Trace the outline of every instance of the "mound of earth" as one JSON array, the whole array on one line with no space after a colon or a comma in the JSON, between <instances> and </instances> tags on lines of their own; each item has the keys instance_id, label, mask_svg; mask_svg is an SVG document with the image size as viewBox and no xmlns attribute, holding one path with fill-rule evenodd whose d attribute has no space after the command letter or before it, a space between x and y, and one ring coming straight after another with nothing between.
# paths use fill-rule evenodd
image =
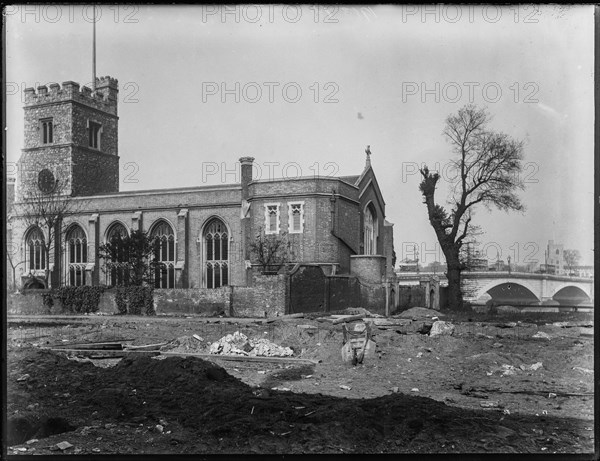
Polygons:
<instances>
[{"instance_id":1,"label":"mound of earth","mask_svg":"<svg viewBox=\"0 0 600 461\"><path fill-rule=\"evenodd\" d=\"M35 350L22 357L20 372L28 373L29 401L43 402L47 412L69 419L67 424L84 429L76 431L80 446L85 446L84 437L90 427L112 427L105 420L120 428L118 434L142 430L158 432L151 437L166 437L172 444L183 444L192 452L255 453L312 453L353 452L368 453L417 452L426 453L450 451L471 452L495 451L518 452L531 445L530 438L535 436L540 419L534 416L509 416L495 411L473 410L452 407L428 398L397 393L370 399L353 399L323 395L276 391L250 386L229 374L221 367L196 357L168 357L128 356L113 368L98 368L89 363L73 361L56 352ZM548 423L557 428L552 444L553 450L568 450L573 430L568 419L548 418ZM141 438L127 437L127 443L140 453L153 451ZM9 398L11 402L18 400L17 373L13 371L9 377ZM94 436L87 450L99 443ZM464 437L464 433L474 433L477 437ZM163 426L169 428L169 435L163 434Z\"/></svg>"}]
</instances>

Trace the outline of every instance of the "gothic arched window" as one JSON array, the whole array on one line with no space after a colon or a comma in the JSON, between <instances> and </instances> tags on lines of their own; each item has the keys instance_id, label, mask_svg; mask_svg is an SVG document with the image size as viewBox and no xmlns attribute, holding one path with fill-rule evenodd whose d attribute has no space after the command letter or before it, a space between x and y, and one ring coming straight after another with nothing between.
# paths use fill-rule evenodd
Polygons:
<instances>
[{"instance_id":1,"label":"gothic arched window","mask_svg":"<svg viewBox=\"0 0 600 461\"><path fill-rule=\"evenodd\" d=\"M74 225L69 230L66 236L66 244L68 268L68 284L72 286L81 286L86 284L85 275L85 269L87 261L87 241L86 236L82 228L78 225Z\"/></svg>"},{"instance_id":2,"label":"gothic arched window","mask_svg":"<svg viewBox=\"0 0 600 461\"><path fill-rule=\"evenodd\" d=\"M169 224L165 221L161 221L154 226L151 232L151 236L156 243L154 259L158 264L156 265L154 278L155 282L155 288L174 288L175 284L175 239L173 230Z\"/></svg>"},{"instance_id":3,"label":"gothic arched window","mask_svg":"<svg viewBox=\"0 0 600 461\"><path fill-rule=\"evenodd\" d=\"M29 271L44 270L46 269L47 260L45 246L45 242L43 234L39 227L35 227L27 233L26 244L26 266Z\"/></svg>"},{"instance_id":4,"label":"gothic arched window","mask_svg":"<svg viewBox=\"0 0 600 461\"><path fill-rule=\"evenodd\" d=\"M364 219L364 255L373 255L377 254L377 219L371 203L365 208Z\"/></svg>"},{"instance_id":5,"label":"gothic arched window","mask_svg":"<svg viewBox=\"0 0 600 461\"><path fill-rule=\"evenodd\" d=\"M229 281L228 265L229 247L229 238L226 225L220 219L215 218L206 225L204 232L204 242L205 252L204 256L205 260L204 269L204 286L207 288L216 288L228 285Z\"/></svg>"},{"instance_id":6,"label":"gothic arched window","mask_svg":"<svg viewBox=\"0 0 600 461\"><path fill-rule=\"evenodd\" d=\"M106 267L107 285L112 286L122 286L128 284L128 274L126 256L126 249L123 240L128 234L127 229L120 223L116 223L111 226L107 234L106 243L111 244L111 250L110 258L106 263Z\"/></svg>"}]
</instances>

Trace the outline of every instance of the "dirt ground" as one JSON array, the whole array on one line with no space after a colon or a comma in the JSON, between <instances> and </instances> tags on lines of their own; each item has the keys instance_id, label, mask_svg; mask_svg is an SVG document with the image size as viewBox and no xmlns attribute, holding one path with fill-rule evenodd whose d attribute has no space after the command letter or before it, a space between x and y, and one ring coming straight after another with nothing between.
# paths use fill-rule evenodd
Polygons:
<instances>
[{"instance_id":1,"label":"dirt ground","mask_svg":"<svg viewBox=\"0 0 600 461\"><path fill-rule=\"evenodd\" d=\"M516 315L512 317L447 318L456 325L453 335L432 337L418 332L430 319L417 316L404 326L374 327L375 353L356 366L341 362L342 326L305 318L280 320L261 325L250 319L167 318L100 316L30 318L9 318L7 368L9 435L8 454L177 454L244 453L257 454L346 453L592 453L594 449L593 327L591 314L568 314L531 318ZM170 342L163 350L207 354L210 343L238 330L249 337L262 337L294 350L294 357L312 359L320 363L276 363L212 360L193 357L128 355L121 359L94 359L43 348L74 343L116 340L138 345ZM541 331L549 337L535 338Z\"/></svg>"}]
</instances>

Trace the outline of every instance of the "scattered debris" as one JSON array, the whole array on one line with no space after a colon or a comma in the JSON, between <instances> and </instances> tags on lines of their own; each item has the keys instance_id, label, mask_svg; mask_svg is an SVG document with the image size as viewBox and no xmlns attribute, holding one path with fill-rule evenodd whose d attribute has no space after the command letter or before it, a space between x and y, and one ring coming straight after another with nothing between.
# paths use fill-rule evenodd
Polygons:
<instances>
[{"instance_id":1,"label":"scattered debris","mask_svg":"<svg viewBox=\"0 0 600 461\"><path fill-rule=\"evenodd\" d=\"M448 335L453 335L455 328L455 326L449 322L441 321L438 320L434 322L430 330L429 335L433 337L433 336Z\"/></svg>"},{"instance_id":2,"label":"scattered debris","mask_svg":"<svg viewBox=\"0 0 600 461\"><path fill-rule=\"evenodd\" d=\"M210 345L209 350L209 354L235 355L277 357L288 357L293 355L293 350L288 347L282 347L273 343L266 338L254 339L250 339L242 333L236 332L225 336Z\"/></svg>"},{"instance_id":3,"label":"scattered debris","mask_svg":"<svg viewBox=\"0 0 600 461\"><path fill-rule=\"evenodd\" d=\"M484 408L497 408L500 406L499 401L487 401L485 402L480 402L480 406Z\"/></svg>"},{"instance_id":4,"label":"scattered debris","mask_svg":"<svg viewBox=\"0 0 600 461\"><path fill-rule=\"evenodd\" d=\"M405 318L410 318L415 320L419 318L429 318L436 317L440 318L445 315L440 312L435 310L422 307L413 307L397 315L391 317L398 318L396 317Z\"/></svg>"},{"instance_id":5,"label":"scattered debris","mask_svg":"<svg viewBox=\"0 0 600 461\"><path fill-rule=\"evenodd\" d=\"M593 374L594 371L593 370L581 367L573 367L573 370L578 371L585 374Z\"/></svg>"},{"instance_id":6,"label":"scattered debris","mask_svg":"<svg viewBox=\"0 0 600 461\"><path fill-rule=\"evenodd\" d=\"M542 331L539 331L531 337L534 339L539 339L548 340L548 342L551 338L548 334Z\"/></svg>"},{"instance_id":7,"label":"scattered debris","mask_svg":"<svg viewBox=\"0 0 600 461\"><path fill-rule=\"evenodd\" d=\"M477 333L476 336L477 338L494 339L494 337L489 335L486 335L482 333Z\"/></svg>"},{"instance_id":8,"label":"scattered debris","mask_svg":"<svg viewBox=\"0 0 600 461\"><path fill-rule=\"evenodd\" d=\"M57 447L61 450L63 450L63 451L69 448L73 447L74 446L67 441L62 441L64 442L57 443L56 446Z\"/></svg>"},{"instance_id":9,"label":"scattered debris","mask_svg":"<svg viewBox=\"0 0 600 461\"><path fill-rule=\"evenodd\" d=\"M503 365L502 366L503 371L504 370L501 375L503 376L514 375L516 374L516 370L514 366L506 364L505 364Z\"/></svg>"},{"instance_id":10,"label":"scattered debris","mask_svg":"<svg viewBox=\"0 0 600 461\"><path fill-rule=\"evenodd\" d=\"M278 386L271 388L272 390L281 391L291 391L291 389L286 387Z\"/></svg>"},{"instance_id":11,"label":"scattered debris","mask_svg":"<svg viewBox=\"0 0 600 461\"><path fill-rule=\"evenodd\" d=\"M25 374L16 379L17 382L22 382L27 380L31 377L30 376L29 374Z\"/></svg>"},{"instance_id":12,"label":"scattered debris","mask_svg":"<svg viewBox=\"0 0 600 461\"><path fill-rule=\"evenodd\" d=\"M359 314L357 315L345 315L336 319L335 317L332 323L335 325L336 324L348 322L352 322L358 320L362 320L364 316L365 315Z\"/></svg>"}]
</instances>

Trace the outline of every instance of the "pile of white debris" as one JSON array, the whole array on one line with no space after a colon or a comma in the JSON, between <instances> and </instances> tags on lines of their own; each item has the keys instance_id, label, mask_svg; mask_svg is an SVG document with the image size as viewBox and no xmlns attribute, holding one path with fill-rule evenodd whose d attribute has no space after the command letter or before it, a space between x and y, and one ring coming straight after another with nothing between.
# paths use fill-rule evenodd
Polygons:
<instances>
[{"instance_id":1,"label":"pile of white debris","mask_svg":"<svg viewBox=\"0 0 600 461\"><path fill-rule=\"evenodd\" d=\"M210 354L231 355L262 356L285 357L293 355L293 350L288 347L282 347L264 338L257 339L249 338L241 332L237 331L235 333L226 335L217 341L211 344L209 350Z\"/></svg>"}]
</instances>

